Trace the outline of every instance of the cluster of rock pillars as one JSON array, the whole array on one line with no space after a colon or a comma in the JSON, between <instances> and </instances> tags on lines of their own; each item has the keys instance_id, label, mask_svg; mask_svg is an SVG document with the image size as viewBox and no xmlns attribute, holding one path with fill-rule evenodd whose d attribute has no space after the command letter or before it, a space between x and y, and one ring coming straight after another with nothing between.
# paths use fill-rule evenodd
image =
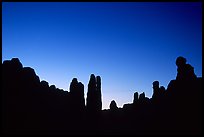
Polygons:
<instances>
[{"instance_id":1,"label":"cluster of rock pillars","mask_svg":"<svg viewBox=\"0 0 204 137\"><path fill-rule=\"evenodd\" d=\"M189 64L186 63L186 59L183 57L179 57L176 59L177 71L177 75L175 80L171 80L166 89L164 86L160 86L158 81L153 81L153 94L151 98L145 97L145 93L138 94L138 92L134 92L134 99L132 103L128 104L124 104L122 108L118 108L115 100L110 102L110 109L102 110L101 89L101 77L91 74L88 86L87 98L85 104L84 91L84 85L75 78L71 81L69 92L55 87L55 85L49 86L48 82L44 81L40 81L39 77L35 73L34 69L22 65L18 58L14 58L10 60L5 60L2 64L3 87L2 96L3 132L6 134L100 134L104 135L109 134L161 134L201 134L201 123L202 111L201 107L202 83L201 85L202 77L197 77L194 72L194 68Z\"/></svg>"}]
</instances>

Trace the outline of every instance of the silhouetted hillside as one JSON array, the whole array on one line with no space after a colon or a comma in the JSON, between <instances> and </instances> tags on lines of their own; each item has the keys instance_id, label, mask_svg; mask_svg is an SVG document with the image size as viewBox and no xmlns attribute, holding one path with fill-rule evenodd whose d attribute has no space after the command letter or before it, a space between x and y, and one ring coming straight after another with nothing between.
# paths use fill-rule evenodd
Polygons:
<instances>
[{"instance_id":1,"label":"silhouetted hillside","mask_svg":"<svg viewBox=\"0 0 204 137\"><path fill-rule=\"evenodd\" d=\"M126 135L131 134L201 134L202 110L201 101L202 83L201 85L202 78L197 78L191 65L186 64L186 59L182 57L178 57L176 61L177 69L177 76L175 80L171 80L166 90L163 86L159 86L159 81L153 81L153 93L152 98L145 97L145 93L138 94L138 92L134 92L134 98L133 103L123 105L123 108L118 108L117 103L113 100L110 104L110 109L106 110L102 110L101 89L101 77L91 74L87 94L86 103L85 105L84 90L84 85L75 78L71 81L69 92L59 89L45 81L40 81L34 70L29 67L23 67L18 58L4 61L2 65L2 74L3 78L2 85L2 110L3 130L4 134L78 134L122 134Z\"/></svg>"}]
</instances>

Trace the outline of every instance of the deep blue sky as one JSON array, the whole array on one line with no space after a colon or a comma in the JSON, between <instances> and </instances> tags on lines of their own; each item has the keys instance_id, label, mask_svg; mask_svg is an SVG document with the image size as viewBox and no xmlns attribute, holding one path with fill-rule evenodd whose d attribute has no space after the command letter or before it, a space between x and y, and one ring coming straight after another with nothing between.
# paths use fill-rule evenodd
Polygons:
<instances>
[{"instance_id":1,"label":"deep blue sky","mask_svg":"<svg viewBox=\"0 0 204 137\"><path fill-rule=\"evenodd\" d=\"M104 3L70 3L72 2L64 3L10 3L3 2L2 7L2 61L10 59L14 57L18 57L24 66L28 66L34 68L36 73L40 78L40 80L47 80L51 86L53 84L60 88L68 90L71 80L75 77L85 85L85 96L87 92L87 85L91 74L100 75L102 79L102 90L103 108L109 108L110 101L114 99L119 107L126 103L133 102L133 95L135 91L144 92L148 98L152 96L152 82L158 80L160 84L166 87L170 81L176 77L177 69L175 63L176 58L181 55L187 58L187 62L193 66L197 76L202 76L202 3L158 3L154 2L136 3L110 3L112 2Z\"/></svg>"}]
</instances>

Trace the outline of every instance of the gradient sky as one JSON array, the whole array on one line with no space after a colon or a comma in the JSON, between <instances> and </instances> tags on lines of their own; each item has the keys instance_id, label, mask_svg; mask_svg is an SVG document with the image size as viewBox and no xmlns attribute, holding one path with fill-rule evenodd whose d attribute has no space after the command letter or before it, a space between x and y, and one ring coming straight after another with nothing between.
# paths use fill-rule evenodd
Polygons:
<instances>
[{"instance_id":1,"label":"gradient sky","mask_svg":"<svg viewBox=\"0 0 204 137\"><path fill-rule=\"evenodd\" d=\"M165 88L170 81L176 77L176 69L175 61L178 56L184 56L189 64L193 65L196 76L202 76L202 3L166 3L168 2L160 3L153 2L137 3L125 2L114 3L110 2L106 3L92 3L88 2L84 3L65 2L59 3L31 3L33 2L26 3L2 2L2 61L9 60L14 57L18 57L24 66L34 68L36 73L40 78L40 80L45 80L59 88L69 91L70 82L75 77L85 85L85 97L86 97L88 81L92 73L101 76L102 82L102 91L103 109L109 108L110 101L114 99L120 108L126 103L131 103L133 100L133 94L137 91L140 93L144 92L149 99L152 95L152 82L158 80Z\"/></svg>"}]
</instances>

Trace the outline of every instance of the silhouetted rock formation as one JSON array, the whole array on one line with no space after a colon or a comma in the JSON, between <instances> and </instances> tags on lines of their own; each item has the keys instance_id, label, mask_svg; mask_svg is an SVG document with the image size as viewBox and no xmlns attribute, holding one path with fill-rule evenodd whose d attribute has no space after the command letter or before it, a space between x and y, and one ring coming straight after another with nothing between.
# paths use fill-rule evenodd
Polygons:
<instances>
[{"instance_id":1,"label":"silhouetted rock formation","mask_svg":"<svg viewBox=\"0 0 204 137\"><path fill-rule=\"evenodd\" d=\"M84 85L75 78L74 77L70 85L70 92L58 88L54 85L49 86L49 82L42 80L42 82L31 67L23 67L18 58L4 61L2 65L2 73L3 79L2 84L2 101L3 105L2 109L3 123L3 132L6 134L41 134L39 133L48 134L85 134L89 135L108 134L116 134L121 135L134 134L138 135L143 134L194 134L192 135L201 134L202 125L201 121L202 117L201 95L202 91L202 78L197 78L191 65L186 64L186 59L182 57L178 57L176 60L177 70L177 75L175 80L171 80L166 90L164 86L160 86L158 81L153 81L153 94L151 99L146 97L144 92L139 95L138 92L135 92L133 102L128 104L124 104L122 108L118 108L115 100L112 100L110 104L110 109L106 110L102 110L101 91L101 80L100 76L95 77L92 73L88 85L87 100L85 107L84 89Z\"/></svg>"},{"instance_id":2,"label":"silhouetted rock formation","mask_svg":"<svg viewBox=\"0 0 204 137\"><path fill-rule=\"evenodd\" d=\"M118 108L116 103L115 100L112 100L110 104L110 110L112 111L116 111Z\"/></svg>"},{"instance_id":3,"label":"silhouetted rock formation","mask_svg":"<svg viewBox=\"0 0 204 137\"><path fill-rule=\"evenodd\" d=\"M169 113L173 112L171 116L171 118L177 120L177 124L172 123L175 121L169 121L174 127L176 131L180 131L181 129L186 132L193 133L199 132L201 129L201 113L202 115L201 108L201 93L202 91L201 78L197 78L195 74L192 66L188 64L186 64L186 59L182 57L178 57L176 61L176 65L178 66L177 72L178 71L177 75L176 80L171 80L168 86L166 93L167 94L165 99L166 105L169 109L168 110Z\"/></svg>"},{"instance_id":4,"label":"silhouetted rock formation","mask_svg":"<svg viewBox=\"0 0 204 137\"><path fill-rule=\"evenodd\" d=\"M96 78L96 94L97 100L96 105L98 110L102 110L102 106L101 93L101 78L102 77L98 76Z\"/></svg>"},{"instance_id":5,"label":"silhouetted rock formation","mask_svg":"<svg viewBox=\"0 0 204 137\"><path fill-rule=\"evenodd\" d=\"M138 92L136 92L135 91L134 96L133 104L136 104L137 103L139 99L138 96Z\"/></svg>"},{"instance_id":6,"label":"silhouetted rock formation","mask_svg":"<svg viewBox=\"0 0 204 137\"><path fill-rule=\"evenodd\" d=\"M90 79L88 86L87 99L87 110L90 112L97 112L101 111L102 107L101 96L101 79L98 75L95 79L95 75L93 74L91 74Z\"/></svg>"},{"instance_id":7,"label":"silhouetted rock formation","mask_svg":"<svg viewBox=\"0 0 204 137\"><path fill-rule=\"evenodd\" d=\"M196 79L196 76L194 72L194 68L189 64L186 64L186 60L185 58L180 56L180 58L179 56L176 60L176 64L178 68L177 69L177 75L176 80L192 80Z\"/></svg>"},{"instance_id":8,"label":"silhouetted rock formation","mask_svg":"<svg viewBox=\"0 0 204 137\"><path fill-rule=\"evenodd\" d=\"M152 100L154 104L155 102L155 105L159 105L162 104L165 94L165 87L161 86L160 88L159 85L159 81L154 81L153 84L153 91Z\"/></svg>"},{"instance_id":9,"label":"silhouetted rock formation","mask_svg":"<svg viewBox=\"0 0 204 137\"><path fill-rule=\"evenodd\" d=\"M73 79L70 85L70 94L72 101L72 106L74 106L73 110L74 109L83 111L85 109L85 105L84 92L84 85L80 82L77 81L77 78L73 78Z\"/></svg>"}]
</instances>

